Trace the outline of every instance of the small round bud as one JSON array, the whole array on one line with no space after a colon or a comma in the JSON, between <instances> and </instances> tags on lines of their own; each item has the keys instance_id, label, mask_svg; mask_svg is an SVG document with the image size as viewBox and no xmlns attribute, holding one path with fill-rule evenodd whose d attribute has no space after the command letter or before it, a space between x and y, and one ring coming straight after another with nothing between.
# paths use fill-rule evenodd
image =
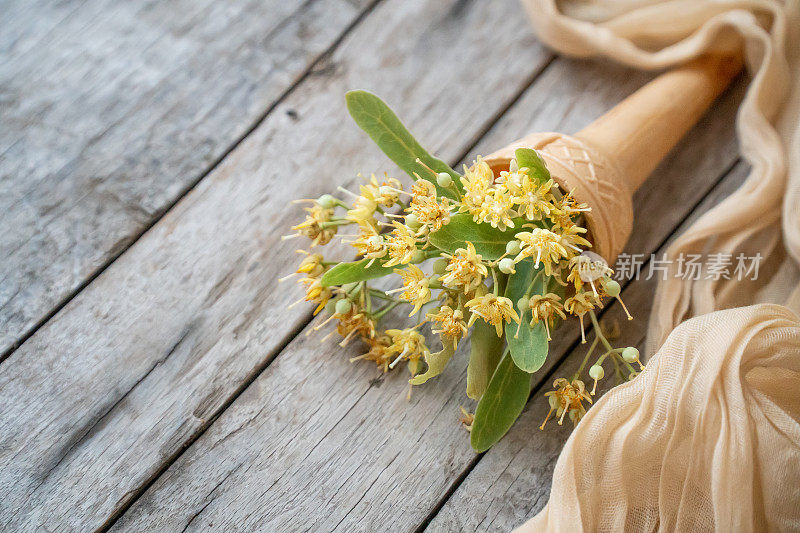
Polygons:
<instances>
[{"instance_id":1,"label":"small round bud","mask_svg":"<svg viewBox=\"0 0 800 533\"><path fill-rule=\"evenodd\" d=\"M519 240L511 240L506 245L506 252L511 255L515 255L519 254L521 250L521 246Z\"/></svg>"},{"instance_id":2,"label":"small round bud","mask_svg":"<svg viewBox=\"0 0 800 533\"><path fill-rule=\"evenodd\" d=\"M433 264L433 273L441 275L446 272L446 268L449 262L446 258L438 258Z\"/></svg>"},{"instance_id":3,"label":"small round bud","mask_svg":"<svg viewBox=\"0 0 800 533\"><path fill-rule=\"evenodd\" d=\"M517 305L520 311L523 312L529 308L529 299L525 297L521 297L517 302Z\"/></svg>"},{"instance_id":4,"label":"small round bud","mask_svg":"<svg viewBox=\"0 0 800 533\"><path fill-rule=\"evenodd\" d=\"M350 293L351 291L355 289L358 284L358 282L353 282L342 285L341 287L346 293Z\"/></svg>"},{"instance_id":5,"label":"small round bud","mask_svg":"<svg viewBox=\"0 0 800 533\"><path fill-rule=\"evenodd\" d=\"M614 297L618 297L621 291L621 288L618 282L614 280L608 279L610 278L605 278L603 284L606 292L609 296Z\"/></svg>"},{"instance_id":6,"label":"small round bud","mask_svg":"<svg viewBox=\"0 0 800 533\"><path fill-rule=\"evenodd\" d=\"M332 195L328 194L324 194L317 199L317 203L321 206L326 209L333 208L336 204L336 199Z\"/></svg>"},{"instance_id":7,"label":"small round bud","mask_svg":"<svg viewBox=\"0 0 800 533\"><path fill-rule=\"evenodd\" d=\"M422 262L426 260L427 258L427 254L421 250L417 250L414 254L411 260L411 263L417 264Z\"/></svg>"},{"instance_id":8,"label":"small round bud","mask_svg":"<svg viewBox=\"0 0 800 533\"><path fill-rule=\"evenodd\" d=\"M630 363L636 362L639 358L639 351L634 347L629 347L624 348L622 352L622 357L625 362Z\"/></svg>"},{"instance_id":9,"label":"small round bud","mask_svg":"<svg viewBox=\"0 0 800 533\"><path fill-rule=\"evenodd\" d=\"M409 227L410 229L414 230L418 229L421 225L416 216L412 212L411 214L406 215L404 221L405 219L405 225Z\"/></svg>"},{"instance_id":10,"label":"small round bud","mask_svg":"<svg viewBox=\"0 0 800 533\"><path fill-rule=\"evenodd\" d=\"M442 173L437 174L436 180L438 185L446 188L452 186L453 180L449 173L442 172Z\"/></svg>"},{"instance_id":11,"label":"small round bud","mask_svg":"<svg viewBox=\"0 0 800 533\"><path fill-rule=\"evenodd\" d=\"M343 315L348 313L352 309L352 305L350 301L346 299L342 298L337 301L335 305L335 310L337 314Z\"/></svg>"},{"instance_id":12,"label":"small round bud","mask_svg":"<svg viewBox=\"0 0 800 533\"><path fill-rule=\"evenodd\" d=\"M505 274L510 274L515 272L513 259L509 258L503 258L498 262L498 267L501 272Z\"/></svg>"},{"instance_id":13,"label":"small round bud","mask_svg":"<svg viewBox=\"0 0 800 533\"><path fill-rule=\"evenodd\" d=\"M594 380L599 380L603 379L604 375L604 370L602 366L596 364L591 366L589 370L589 376Z\"/></svg>"},{"instance_id":14,"label":"small round bud","mask_svg":"<svg viewBox=\"0 0 800 533\"><path fill-rule=\"evenodd\" d=\"M334 314L336 311L336 305L337 301L335 300L329 300L326 304L324 309L326 313L330 314Z\"/></svg>"}]
</instances>

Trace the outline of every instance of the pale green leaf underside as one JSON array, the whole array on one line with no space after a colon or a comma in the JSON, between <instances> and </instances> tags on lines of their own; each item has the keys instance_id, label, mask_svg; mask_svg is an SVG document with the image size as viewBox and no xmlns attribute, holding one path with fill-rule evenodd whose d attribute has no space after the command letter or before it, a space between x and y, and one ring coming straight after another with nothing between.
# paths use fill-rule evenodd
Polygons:
<instances>
[{"instance_id":1,"label":"pale green leaf underside","mask_svg":"<svg viewBox=\"0 0 800 533\"><path fill-rule=\"evenodd\" d=\"M527 402L530 391L531 376L517 367L510 355L506 353L501 360L490 381L484 394L478 404L471 432L471 445L476 452L483 452L487 450L504 436L519 416Z\"/></svg>"},{"instance_id":2,"label":"pale green leaf underside","mask_svg":"<svg viewBox=\"0 0 800 533\"><path fill-rule=\"evenodd\" d=\"M456 186L460 188L459 174L438 158L433 157L420 145L390 108L377 95L361 90L354 90L346 93L346 102L349 113L361 129L366 132L382 151L403 170L413 178L415 173L435 183L435 178L416 161L418 158L437 173L450 173ZM436 185L439 195L455 198L454 193Z\"/></svg>"},{"instance_id":3,"label":"pale green leaf underside","mask_svg":"<svg viewBox=\"0 0 800 533\"><path fill-rule=\"evenodd\" d=\"M530 373L537 371L545 362L548 352L548 343L546 330L542 321L530 327L531 313L529 309L522 313L517 304L518 300L525 294L532 281L537 278L530 295L546 293L548 282L550 278L542 274L536 277L541 271L543 267L535 268L533 259L526 259L516 264L516 273L511 275L504 295L512 300L521 319L521 326L513 322L505 325L505 333L512 358L519 368Z\"/></svg>"}]
</instances>

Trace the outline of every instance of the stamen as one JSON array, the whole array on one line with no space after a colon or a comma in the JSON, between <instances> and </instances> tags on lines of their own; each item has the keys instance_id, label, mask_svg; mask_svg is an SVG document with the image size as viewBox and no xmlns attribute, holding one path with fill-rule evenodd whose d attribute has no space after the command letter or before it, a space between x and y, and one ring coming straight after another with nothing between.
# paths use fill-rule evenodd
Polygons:
<instances>
[{"instance_id":1,"label":"stamen","mask_svg":"<svg viewBox=\"0 0 800 533\"><path fill-rule=\"evenodd\" d=\"M541 430L543 430L547 422L550 418L551 414L553 413L554 409L555 408L551 407L543 423L542 424L539 428Z\"/></svg>"},{"instance_id":2,"label":"stamen","mask_svg":"<svg viewBox=\"0 0 800 533\"><path fill-rule=\"evenodd\" d=\"M616 299L619 301L623 308L627 316L628 320L633 320L633 318L630 313L629 313L627 308L622 300L618 295Z\"/></svg>"}]
</instances>

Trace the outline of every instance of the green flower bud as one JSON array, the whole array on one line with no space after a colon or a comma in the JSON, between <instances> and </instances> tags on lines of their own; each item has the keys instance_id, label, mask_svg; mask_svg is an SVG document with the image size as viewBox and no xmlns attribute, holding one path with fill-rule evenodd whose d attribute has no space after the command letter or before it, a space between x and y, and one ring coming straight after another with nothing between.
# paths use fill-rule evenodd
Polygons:
<instances>
[{"instance_id":1,"label":"green flower bud","mask_svg":"<svg viewBox=\"0 0 800 533\"><path fill-rule=\"evenodd\" d=\"M441 275L446 272L446 268L449 262L446 258L438 258L433 264L433 273Z\"/></svg>"},{"instance_id":2,"label":"green flower bud","mask_svg":"<svg viewBox=\"0 0 800 533\"><path fill-rule=\"evenodd\" d=\"M610 279L611 278L604 278L603 285L607 294L612 297L616 298L621 293L621 288L618 282Z\"/></svg>"},{"instance_id":3,"label":"green flower bud","mask_svg":"<svg viewBox=\"0 0 800 533\"><path fill-rule=\"evenodd\" d=\"M602 366L596 364L589 368L589 376L594 380L599 380L603 379L604 375L604 370Z\"/></svg>"},{"instance_id":4,"label":"green flower bud","mask_svg":"<svg viewBox=\"0 0 800 533\"><path fill-rule=\"evenodd\" d=\"M350 301L344 298L343 298L336 301L335 308L336 314L344 315L348 313L352 309L352 305Z\"/></svg>"},{"instance_id":5,"label":"green flower bud","mask_svg":"<svg viewBox=\"0 0 800 533\"><path fill-rule=\"evenodd\" d=\"M413 213L409 213L411 214L406 215L404 221L405 219L405 225L409 227L412 230L418 230L421 225L416 217Z\"/></svg>"},{"instance_id":6,"label":"green flower bud","mask_svg":"<svg viewBox=\"0 0 800 533\"><path fill-rule=\"evenodd\" d=\"M529 299L525 297L521 297L517 302L518 309L522 312L526 311L529 307Z\"/></svg>"},{"instance_id":7,"label":"green flower bud","mask_svg":"<svg viewBox=\"0 0 800 533\"><path fill-rule=\"evenodd\" d=\"M506 252L511 255L515 255L519 254L521 250L521 246L519 240L510 240L506 245Z\"/></svg>"},{"instance_id":8,"label":"green flower bud","mask_svg":"<svg viewBox=\"0 0 800 533\"><path fill-rule=\"evenodd\" d=\"M333 208L336 204L336 199L332 195L328 194L324 194L317 199L317 203L324 208L328 209Z\"/></svg>"},{"instance_id":9,"label":"green flower bud","mask_svg":"<svg viewBox=\"0 0 800 533\"><path fill-rule=\"evenodd\" d=\"M437 174L436 180L438 185L445 188L452 186L453 180L449 173L442 172L442 173Z\"/></svg>"},{"instance_id":10,"label":"green flower bud","mask_svg":"<svg viewBox=\"0 0 800 533\"><path fill-rule=\"evenodd\" d=\"M337 301L332 299L331 299L326 304L324 309L326 313L330 314L334 314L336 311L336 305Z\"/></svg>"},{"instance_id":11,"label":"green flower bud","mask_svg":"<svg viewBox=\"0 0 800 533\"><path fill-rule=\"evenodd\" d=\"M622 352L622 357L625 362L630 363L636 362L639 358L639 352L637 348L628 346Z\"/></svg>"},{"instance_id":12,"label":"green flower bud","mask_svg":"<svg viewBox=\"0 0 800 533\"><path fill-rule=\"evenodd\" d=\"M515 272L513 259L509 258L504 258L499 261L498 266L499 270L505 274L511 274Z\"/></svg>"}]
</instances>

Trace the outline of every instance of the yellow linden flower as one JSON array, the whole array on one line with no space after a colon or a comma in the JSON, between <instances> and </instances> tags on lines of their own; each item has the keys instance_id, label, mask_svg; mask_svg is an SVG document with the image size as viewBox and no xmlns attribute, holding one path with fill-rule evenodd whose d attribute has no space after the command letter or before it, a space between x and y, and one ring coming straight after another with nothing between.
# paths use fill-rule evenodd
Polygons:
<instances>
[{"instance_id":1,"label":"yellow linden flower","mask_svg":"<svg viewBox=\"0 0 800 533\"><path fill-rule=\"evenodd\" d=\"M417 179L412 187L412 202L422 199L436 199L436 186L431 182L416 175Z\"/></svg>"},{"instance_id":2,"label":"yellow linden flower","mask_svg":"<svg viewBox=\"0 0 800 533\"><path fill-rule=\"evenodd\" d=\"M519 168L516 159L512 159L510 163L508 171L501 171L499 176L497 179L497 183L513 195L519 195L522 191L523 180L528 178L529 169L525 167Z\"/></svg>"},{"instance_id":3,"label":"yellow linden flower","mask_svg":"<svg viewBox=\"0 0 800 533\"><path fill-rule=\"evenodd\" d=\"M429 288L429 281L421 269L414 265L410 265L404 270L397 269L393 271L402 277L404 287L386 293L403 291L399 297L414 304L414 308L408 316L412 316L418 312L422 306L431 300L431 292Z\"/></svg>"},{"instance_id":4,"label":"yellow linden flower","mask_svg":"<svg viewBox=\"0 0 800 533\"><path fill-rule=\"evenodd\" d=\"M385 240L381 235L366 233L362 233L356 240L351 243L358 251L360 255L371 260L367 267L376 259L383 257L387 254L388 250Z\"/></svg>"},{"instance_id":5,"label":"yellow linden flower","mask_svg":"<svg viewBox=\"0 0 800 533\"><path fill-rule=\"evenodd\" d=\"M379 205L388 208L390 208L398 202L400 194L403 192L401 183L398 179L386 177L386 178L377 189L378 193L376 199ZM374 186L378 186L373 174L372 181Z\"/></svg>"},{"instance_id":6,"label":"yellow linden flower","mask_svg":"<svg viewBox=\"0 0 800 533\"><path fill-rule=\"evenodd\" d=\"M589 311L595 308L599 303L598 299L592 292L579 292L574 296L567 299L564 304L564 308L568 313L579 316L582 338L582 343L586 342L585 337L583 319L584 315Z\"/></svg>"},{"instance_id":7,"label":"yellow linden flower","mask_svg":"<svg viewBox=\"0 0 800 533\"><path fill-rule=\"evenodd\" d=\"M305 220L291 229L297 231L299 235L306 236L312 240L311 247L318 245L325 245L333 238L336 233L337 229L336 225L327 226L326 223L331 221L334 214L334 209L330 208L325 208L316 203L312 207L304 208L308 213Z\"/></svg>"},{"instance_id":8,"label":"yellow linden flower","mask_svg":"<svg viewBox=\"0 0 800 533\"><path fill-rule=\"evenodd\" d=\"M495 326L498 337L502 336L503 322L520 321L519 315L516 312L510 299L489 293L485 295L474 298L464 305L472 312L468 325L470 328L479 316L488 323Z\"/></svg>"},{"instance_id":9,"label":"yellow linden flower","mask_svg":"<svg viewBox=\"0 0 800 533\"><path fill-rule=\"evenodd\" d=\"M553 196L551 192L554 182L552 179L541 185L535 180L526 175L521 183L520 192L514 196L515 202L519 205L518 212L530 220L539 220L546 216L550 215L552 207Z\"/></svg>"},{"instance_id":10,"label":"yellow linden flower","mask_svg":"<svg viewBox=\"0 0 800 533\"><path fill-rule=\"evenodd\" d=\"M474 213L474 221L488 223L493 227L496 227L502 231L509 227L513 229L514 225L511 219L517 214L513 209L514 203L514 198L506 191L502 188L495 188L485 195L479 209Z\"/></svg>"},{"instance_id":11,"label":"yellow linden flower","mask_svg":"<svg viewBox=\"0 0 800 533\"><path fill-rule=\"evenodd\" d=\"M598 294L594 281L606 276L610 276L613 272L603 260L598 259L594 259L587 254L581 254L570 259L569 264L570 272L566 280L574 284L576 291L580 291L584 283L589 282L596 297Z\"/></svg>"},{"instance_id":12,"label":"yellow linden flower","mask_svg":"<svg viewBox=\"0 0 800 533\"><path fill-rule=\"evenodd\" d=\"M339 323L336 330L343 338L339 346L346 346L353 335L358 335L365 340L373 338L376 332L375 323L373 319L368 315L360 310L360 308L354 303L349 311L343 315L336 315L339 319Z\"/></svg>"},{"instance_id":13,"label":"yellow linden flower","mask_svg":"<svg viewBox=\"0 0 800 533\"><path fill-rule=\"evenodd\" d=\"M388 372L392 354L388 352L388 348L392 343L390 337L384 333L371 339L364 339L369 347L368 351L361 355L350 359L351 362L362 359L367 360L374 361L378 366L383 368L383 372Z\"/></svg>"},{"instance_id":14,"label":"yellow linden flower","mask_svg":"<svg viewBox=\"0 0 800 533\"><path fill-rule=\"evenodd\" d=\"M353 202L353 209L347 211L346 218L360 225L372 225L374 214L378 206L378 189L377 182L374 184L370 183L360 186L360 193Z\"/></svg>"},{"instance_id":15,"label":"yellow linden flower","mask_svg":"<svg viewBox=\"0 0 800 533\"><path fill-rule=\"evenodd\" d=\"M553 324L556 315L560 315L562 319L566 318L565 314L562 309L561 297L553 293L548 293L545 295L532 295L529 301L529 306L532 312L531 326L543 320L547 332L548 340L551 340L550 332L550 328Z\"/></svg>"},{"instance_id":16,"label":"yellow linden flower","mask_svg":"<svg viewBox=\"0 0 800 533\"><path fill-rule=\"evenodd\" d=\"M425 342L424 336L412 328L405 329L390 329L385 332L391 337L391 343L387 348L387 353L391 355L399 354L388 367L393 368L398 364L400 360L405 359L409 361L409 369L414 376L417 372L420 359L429 356L430 352Z\"/></svg>"},{"instance_id":17,"label":"yellow linden flower","mask_svg":"<svg viewBox=\"0 0 800 533\"><path fill-rule=\"evenodd\" d=\"M554 209L554 221L559 226L566 227L573 224L572 218L579 215L590 212L591 208L585 203L578 202L572 195L571 191L563 196L560 200L555 202Z\"/></svg>"},{"instance_id":18,"label":"yellow linden flower","mask_svg":"<svg viewBox=\"0 0 800 533\"><path fill-rule=\"evenodd\" d=\"M412 259L416 251L416 237L408 227L397 221L392 221L393 230L386 239L386 245L388 250L389 260L383 266L388 267L395 266L399 264L408 264Z\"/></svg>"},{"instance_id":19,"label":"yellow linden flower","mask_svg":"<svg viewBox=\"0 0 800 533\"><path fill-rule=\"evenodd\" d=\"M584 383L580 380L576 379L571 382L564 378L557 378L553 385L556 390L545 393L548 398L550 405L550 409L540 429L543 430L546 423L550 418L554 411L559 418L558 424L561 425L565 414L569 413L570 418L575 425L582 417L585 414L586 410L582 403L585 400L592 404L591 396L586 392Z\"/></svg>"},{"instance_id":20,"label":"yellow linden flower","mask_svg":"<svg viewBox=\"0 0 800 533\"><path fill-rule=\"evenodd\" d=\"M423 196L416 196L412 201L409 210L416 217L417 221L428 229L433 231L437 231L450 222L450 212L452 208L447 198L443 198L440 203L435 197Z\"/></svg>"},{"instance_id":21,"label":"yellow linden flower","mask_svg":"<svg viewBox=\"0 0 800 533\"><path fill-rule=\"evenodd\" d=\"M582 401L587 400L591 405L592 401L591 396L586 392L585 385L581 380L576 379L569 383L565 378L559 378L554 381L554 386L557 390L545 393L545 396L549 396L550 410L540 429L543 429L554 410L559 419L558 423L560 426L563 422L564 415L568 413L571 420L576 424L585 415L586 411Z\"/></svg>"},{"instance_id":22,"label":"yellow linden flower","mask_svg":"<svg viewBox=\"0 0 800 533\"><path fill-rule=\"evenodd\" d=\"M464 166L464 174L460 179L464 189L464 195L461 199L462 207L460 212L469 212L474 215L480 211L484 198L494 183L494 175L488 164L479 156L471 168Z\"/></svg>"},{"instance_id":23,"label":"yellow linden flower","mask_svg":"<svg viewBox=\"0 0 800 533\"><path fill-rule=\"evenodd\" d=\"M520 241L522 245L520 253L514 259L515 263L529 257L536 257L535 265L537 268L541 261L544 265L545 274L550 276L552 272L552 263L558 263L559 259L568 257L567 251L561 243L559 235L549 230L536 227L529 232L521 232L514 235Z\"/></svg>"},{"instance_id":24,"label":"yellow linden flower","mask_svg":"<svg viewBox=\"0 0 800 533\"><path fill-rule=\"evenodd\" d=\"M587 229L574 224L567 227L562 227L558 233L561 239L561 244L572 254L576 253L580 254L583 250L579 247L588 248L592 246L590 242L580 235L587 232Z\"/></svg>"},{"instance_id":25,"label":"yellow linden flower","mask_svg":"<svg viewBox=\"0 0 800 533\"><path fill-rule=\"evenodd\" d=\"M309 278L313 278L315 279L319 277L325 272L325 268L322 263L323 261L323 256L317 253L313 254L309 254L306 252L298 250L298 252L306 254L306 256L301 262L296 272L297 273L306 274Z\"/></svg>"},{"instance_id":26,"label":"yellow linden flower","mask_svg":"<svg viewBox=\"0 0 800 533\"><path fill-rule=\"evenodd\" d=\"M458 341L467 333L468 329L464 320L463 312L459 309L454 310L449 306L443 305L436 314L428 314L428 319L438 323L438 329L432 329L432 332L439 334L452 340L454 349L457 348Z\"/></svg>"},{"instance_id":27,"label":"yellow linden flower","mask_svg":"<svg viewBox=\"0 0 800 533\"><path fill-rule=\"evenodd\" d=\"M318 278L308 277L300 279L300 283L306 285L306 293L304 299L299 301L306 301L318 303L318 305L313 312L313 315L318 314L325 306L333 295L331 288L322 286ZM293 306L300 302L295 302Z\"/></svg>"},{"instance_id":28,"label":"yellow linden flower","mask_svg":"<svg viewBox=\"0 0 800 533\"><path fill-rule=\"evenodd\" d=\"M440 278L443 284L454 286L460 286L464 288L464 294L468 293L482 284L483 280L488 274L488 270L486 266L481 263L482 256L476 253L474 245L468 241L467 248L460 248L455 250L455 254L451 256L448 264L446 267L446 273Z\"/></svg>"}]
</instances>

